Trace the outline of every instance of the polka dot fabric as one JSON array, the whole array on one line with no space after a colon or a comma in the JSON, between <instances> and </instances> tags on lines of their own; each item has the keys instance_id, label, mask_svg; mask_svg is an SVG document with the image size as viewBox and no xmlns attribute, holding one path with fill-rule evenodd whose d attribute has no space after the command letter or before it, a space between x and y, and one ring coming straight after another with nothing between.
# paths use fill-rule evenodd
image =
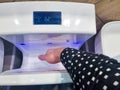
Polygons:
<instances>
[{"instance_id":1,"label":"polka dot fabric","mask_svg":"<svg viewBox=\"0 0 120 90\"><path fill-rule=\"evenodd\" d=\"M83 51L79 51L75 49L71 48L65 48L61 54L61 60L64 66L65 66L73 81L74 86L72 87L76 90L120 90L120 63L119 63L115 60L106 56L102 55L101 55L90 53Z\"/></svg>"}]
</instances>

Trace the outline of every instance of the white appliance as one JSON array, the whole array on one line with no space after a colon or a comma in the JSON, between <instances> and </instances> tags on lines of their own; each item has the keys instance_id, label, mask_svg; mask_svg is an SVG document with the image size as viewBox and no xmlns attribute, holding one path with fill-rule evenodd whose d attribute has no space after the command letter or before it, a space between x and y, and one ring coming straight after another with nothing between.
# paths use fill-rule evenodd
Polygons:
<instances>
[{"instance_id":1,"label":"white appliance","mask_svg":"<svg viewBox=\"0 0 120 90\"><path fill-rule=\"evenodd\" d=\"M96 32L95 12L95 8L93 4L76 3L70 2L63 2L41 1L38 1L34 2L21 2L1 3L0 6L0 36L6 40L10 41L12 43L22 51L23 55L23 61L21 67L22 68L10 70L3 72L1 72L0 77L0 85L4 86L5 85L34 85L53 84L68 83L72 83L72 79L71 81L69 74L66 71L63 65L60 63L52 65L42 61L38 60L38 55L43 54L49 49L53 48L62 47L71 47L79 49L80 46L88 39L93 36ZM0 62L4 62L1 58ZM3 48L2 51L4 51Z\"/></svg>"},{"instance_id":2,"label":"white appliance","mask_svg":"<svg viewBox=\"0 0 120 90\"><path fill-rule=\"evenodd\" d=\"M104 25L101 30L96 37L95 42L95 52L98 53L103 54L116 59L117 59L119 63L120 61L120 41L119 43L120 35L120 21L113 21L111 22L110 22Z\"/></svg>"}]
</instances>

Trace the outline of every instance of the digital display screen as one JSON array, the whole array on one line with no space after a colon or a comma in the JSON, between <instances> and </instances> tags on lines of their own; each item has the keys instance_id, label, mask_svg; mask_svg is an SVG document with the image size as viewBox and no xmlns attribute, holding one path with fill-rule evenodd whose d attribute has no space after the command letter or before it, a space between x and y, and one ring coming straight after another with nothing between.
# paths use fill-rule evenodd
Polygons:
<instances>
[{"instance_id":1,"label":"digital display screen","mask_svg":"<svg viewBox=\"0 0 120 90\"><path fill-rule=\"evenodd\" d=\"M61 25L61 21L62 23L61 18L61 12L55 11L57 12L53 11L34 11L33 14L33 24L36 25Z\"/></svg>"}]
</instances>

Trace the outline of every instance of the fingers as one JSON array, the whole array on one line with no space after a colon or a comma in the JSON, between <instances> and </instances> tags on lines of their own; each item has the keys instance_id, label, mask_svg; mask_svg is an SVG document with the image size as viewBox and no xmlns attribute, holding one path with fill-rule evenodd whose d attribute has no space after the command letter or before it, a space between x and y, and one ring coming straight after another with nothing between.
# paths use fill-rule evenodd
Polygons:
<instances>
[{"instance_id":1,"label":"fingers","mask_svg":"<svg viewBox=\"0 0 120 90\"><path fill-rule=\"evenodd\" d=\"M43 61L45 61L51 64L55 64L56 62L56 60L54 60L54 56L52 55L39 55L38 58Z\"/></svg>"},{"instance_id":2,"label":"fingers","mask_svg":"<svg viewBox=\"0 0 120 90\"><path fill-rule=\"evenodd\" d=\"M51 49L47 50L47 52L43 55L39 55L38 58L43 61L45 61L49 63L54 64L60 62L60 55L64 48L54 48L56 49Z\"/></svg>"},{"instance_id":3,"label":"fingers","mask_svg":"<svg viewBox=\"0 0 120 90\"><path fill-rule=\"evenodd\" d=\"M45 53L47 54L41 55L40 55L37 57L41 60L46 60L46 62L49 56L52 52L52 50L49 50Z\"/></svg>"},{"instance_id":4,"label":"fingers","mask_svg":"<svg viewBox=\"0 0 120 90\"><path fill-rule=\"evenodd\" d=\"M46 56L44 55L40 55L37 57L41 60L46 60Z\"/></svg>"}]
</instances>

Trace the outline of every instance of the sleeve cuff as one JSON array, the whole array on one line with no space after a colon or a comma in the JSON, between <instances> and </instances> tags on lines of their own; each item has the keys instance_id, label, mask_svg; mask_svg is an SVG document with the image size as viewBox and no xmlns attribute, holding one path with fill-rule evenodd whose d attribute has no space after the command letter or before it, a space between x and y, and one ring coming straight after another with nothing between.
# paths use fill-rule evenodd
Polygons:
<instances>
[{"instance_id":1,"label":"sleeve cuff","mask_svg":"<svg viewBox=\"0 0 120 90\"><path fill-rule=\"evenodd\" d=\"M78 54L78 50L71 48L65 48L61 53L60 58L63 63L64 63L64 61L68 60L72 60L73 57L76 56L77 52Z\"/></svg>"}]
</instances>

